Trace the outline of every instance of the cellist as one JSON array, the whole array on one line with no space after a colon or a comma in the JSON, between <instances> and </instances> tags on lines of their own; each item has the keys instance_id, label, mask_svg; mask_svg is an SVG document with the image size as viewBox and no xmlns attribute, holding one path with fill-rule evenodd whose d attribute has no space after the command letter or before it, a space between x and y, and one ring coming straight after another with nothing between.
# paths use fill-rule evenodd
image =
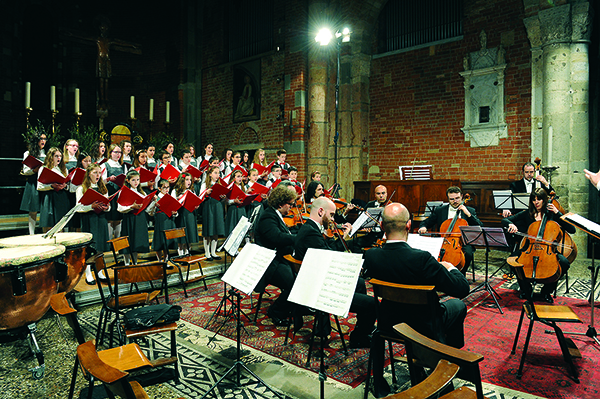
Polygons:
<instances>
[{"instance_id":1,"label":"cellist","mask_svg":"<svg viewBox=\"0 0 600 399\"><path fill-rule=\"evenodd\" d=\"M531 224L537 221L541 221L545 214L548 220L556 222L563 229L569 233L574 234L576 230L574 226L563 221L560 217L563 214L549 201L549 197L545 189L538 188L531 192L529 203L529 208L502 220L502 226L506 228L509 233L520 232L526 234ZM517 274L520 291L519 298L524 299L531 298L532 290L531 283L520 278ZM553 303L553 299L551 294L555 289L557 285L557 280L556 282L544 284L541 290L542 299L546 302ZM561 276L565 274L570 267L570 263L562 254L557 252L557 257L561 270ZM520 247L510 256L518 256L527 248Z\"/></svg>"},{"instance_id":2,"label":"cellist","mask_svg":"<svg viewBox=\"0 0 600 399\"><path fill-rule=\"evenodd\" d=\"M483 224L477 217L475 209L464 204L462 192L460 188L455 186L451 186L446 191L449 204L440 206L434 209L429 217L421 222L418 232L422 234L435 227L439 231L442 223L448 219L453 219L458 211L458 217L467 221L468 225L473 226L483 226ZM472 245L463 245L462 248L465 258L465 265L461 271L465 274L473 260L475 249Z\"/></svg>"}]
</instances>

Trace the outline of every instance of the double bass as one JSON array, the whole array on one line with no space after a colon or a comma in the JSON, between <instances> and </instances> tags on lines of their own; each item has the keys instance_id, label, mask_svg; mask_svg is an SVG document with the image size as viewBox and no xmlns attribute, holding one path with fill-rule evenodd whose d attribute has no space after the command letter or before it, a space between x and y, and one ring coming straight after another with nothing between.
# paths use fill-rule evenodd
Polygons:
<instances>
[{"instance_id":1,"label":"double bass","mask_svg":"<svg viewBox=\"0 0 600 399\"><path fill-rule=\"evenodd\" d=\"M448 219L443 222L440 227L440 232L444 234L444 239L438 260L439 262L444 261L450 262L452 264L460 270L464 268L466 262L465 260L465 256L462 250L462 240L460 230L460 226L468 226L468 222L464 219L460 218L458 209L453 219ZM471 200L470 194L465 194L464 199L461 205Z\"/></svg>"}]
</instances>

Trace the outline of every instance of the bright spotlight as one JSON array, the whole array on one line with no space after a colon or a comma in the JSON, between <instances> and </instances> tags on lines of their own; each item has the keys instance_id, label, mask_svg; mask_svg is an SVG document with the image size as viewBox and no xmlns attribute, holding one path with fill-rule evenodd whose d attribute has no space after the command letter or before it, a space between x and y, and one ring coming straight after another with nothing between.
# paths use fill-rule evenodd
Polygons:
<instances>
[{"instance_id":1,"label":"bright spotlight","mask_svg":"<svg viewBox=\"0 0 600 399\"><path fill-rule=\"evenodd\" d=\"M316 37L315 36L315 41L319 43L321 46L325 46L329 44L333 36L331 32L328 28L322 28L318 33Z\"/></svg>"}]
</instances>

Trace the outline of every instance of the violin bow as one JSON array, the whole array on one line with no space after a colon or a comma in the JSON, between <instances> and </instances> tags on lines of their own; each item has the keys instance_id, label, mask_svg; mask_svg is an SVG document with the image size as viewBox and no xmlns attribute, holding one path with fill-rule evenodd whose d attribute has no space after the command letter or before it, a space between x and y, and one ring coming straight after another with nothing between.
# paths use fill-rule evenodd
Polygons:
<instances>
[{"instance_id":1,"label":"violin bow","mask_svg":"<svg viewBox=\"0 0 600 399\"><path fill-rule=\"evenodd\" d=\"M384 207L388 205L391 201L392 198L397 190L397 187L392 193L385 204Z\"/></svg>"}]
</instances>

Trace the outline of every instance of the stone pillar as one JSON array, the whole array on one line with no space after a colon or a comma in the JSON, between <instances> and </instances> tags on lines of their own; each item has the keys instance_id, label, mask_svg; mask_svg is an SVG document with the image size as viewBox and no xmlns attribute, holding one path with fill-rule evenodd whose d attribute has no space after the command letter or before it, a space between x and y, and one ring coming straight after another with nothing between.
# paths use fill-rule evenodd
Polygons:
<instances>
[{"instance_id":1,"label":"stone pillar","mask_svg":"<svg viewBox=\"0 0 600 399\"><path fill-rule=\"evenodd\" d=\"M588 48L590 40L591 24L589 3L583 2L555 7L539 11L537 15L525 19L525 23L534 54L542 57L532 61L533 72L533 82L541 83L541 87L533 87L532 91L541 97L532 101L532 132L536 132L541 122L541 144L537 133L532 134L532 156L542 155L542 167L551 164L560 168L552 175L552 184L560 198L560 202L566 209L584 216L588 215L588 184L582 173L573 174L587 167L589 156L589 91L589 71ZM574 239L578 246L579 254L587 254L587 238L582 234L576 234ZM539 120L540 102L541 100L541 121Z\"/></svg>"}]
</instances>

